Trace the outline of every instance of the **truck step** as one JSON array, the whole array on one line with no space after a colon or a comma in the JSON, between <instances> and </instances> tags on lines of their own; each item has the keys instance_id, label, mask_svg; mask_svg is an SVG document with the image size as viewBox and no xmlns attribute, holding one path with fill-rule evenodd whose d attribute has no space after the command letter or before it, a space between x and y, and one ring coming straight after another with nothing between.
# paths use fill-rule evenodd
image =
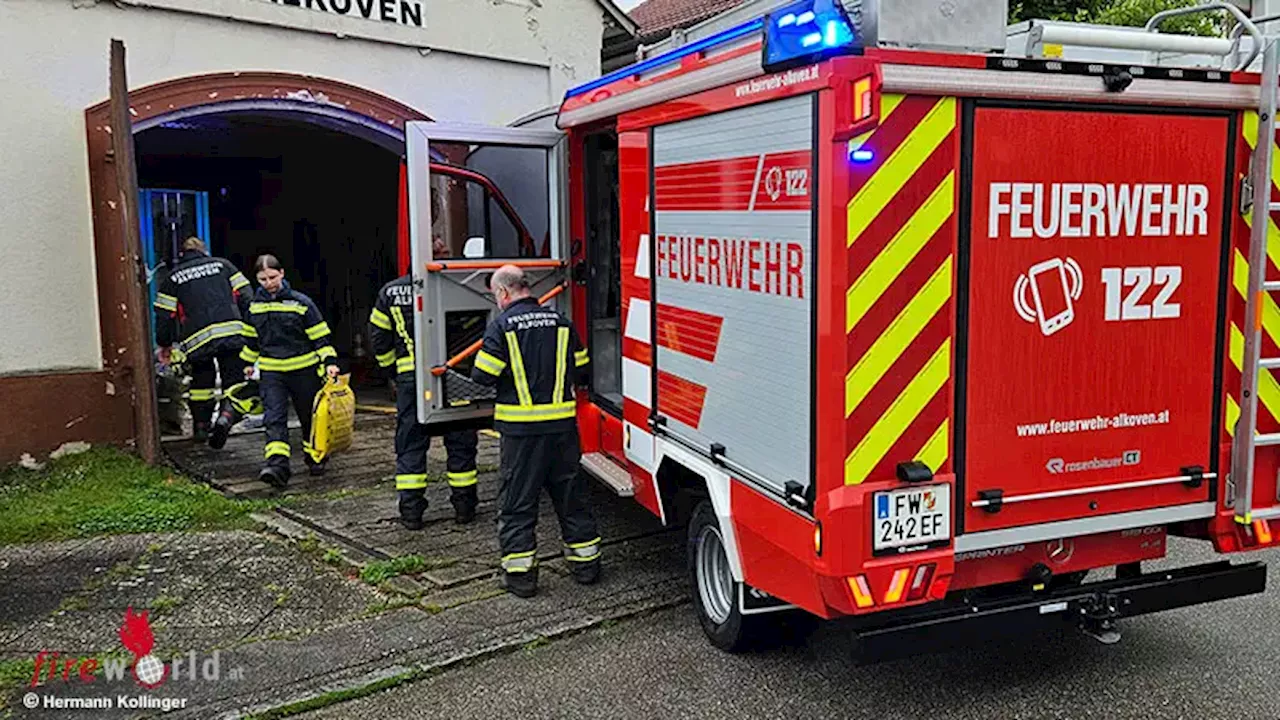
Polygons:
<instances>
[{"instance_id":1,"label":"truck step","mask_svg":"<svg viewBox=\"0 0 1280 720\"><path fill-rule=\"evenodd\" d=\"M586 453L581 460L581 466L590 474L600 480L619 496L624 497L634 497L634 488L629 473L617 463L602 453Z\"/></svg>"}]
</instances>

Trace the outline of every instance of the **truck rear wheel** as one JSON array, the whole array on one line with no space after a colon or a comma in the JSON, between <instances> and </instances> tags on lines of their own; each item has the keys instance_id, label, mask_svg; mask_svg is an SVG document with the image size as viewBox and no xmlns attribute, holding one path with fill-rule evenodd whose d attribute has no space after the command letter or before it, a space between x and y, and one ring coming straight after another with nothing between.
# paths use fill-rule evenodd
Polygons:
<instances>
[{"instance_id":1,"label":"truck rear wheel","mask_svg":"<svg viewBox=\"0 0 1280 720\"><path fill-rule=\"evenodd\" d=\"M700 500L692 512L688 532L688 565L694 591L695 606L704 631L714 646L729 652L739 652L748 648L754 638L758 638L761 625L766 619L762 616L743 616L738 601L741 583L733 578L722 533L712 506L708 500Z\"/></svg>"}]
</instances>

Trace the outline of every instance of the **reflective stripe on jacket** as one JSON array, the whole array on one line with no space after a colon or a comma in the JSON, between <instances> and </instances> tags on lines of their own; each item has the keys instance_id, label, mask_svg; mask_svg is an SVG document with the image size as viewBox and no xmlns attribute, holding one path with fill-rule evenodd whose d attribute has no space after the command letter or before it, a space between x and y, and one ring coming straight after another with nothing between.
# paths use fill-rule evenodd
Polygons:
<instances>
[{"instance_id":1,"label":"reflective stripe on jacket","mask_svg":"<svg viewBox=\"0 0 1280 720\"><path fill-rule=\"evenodd\" d=\"M494 421L494 428L503 434L522 435L562 432L576 427L573 385L586 386L589 376L589 357L570 321L554 310L540 306L536 299L530 297L514 302L488 326L471 374L474 382L497 387Z\"/></svg>"},{"instance_id":2,"label":"reflective stripe on jacket","mask_svg":"<svg viewBox=\"0 0 1280 720\"><path fill-rule=\"evenodd\" d=\"M172 269L162 276L154 304L156 337L158 345L175 349L189 358L198 357L223 349L235 350L243 344L244 326L242 319L249 303L250 283L229 261L192 250L183 252Z\"/></svg>"},{"instance_id":3,"label":"reflective stripe on jacket","mask_svg":"<svg viewBox=\"0 0 1280 720\"><path fill-rule=\"evenodd\" d=\"M240 358L249 363L257 362L259 370L281 372L296 371L314 366L319 363L336 361L337 354L330 342L331 331L315 304L308 296L291 288L286 282L279 293L272 296L259 287L248 307L246 319L246 342Z\"/></svg>"},{"instance_id":4,"label":"reflective stripe on jacket","mask_svg":"<svg viewBox=\"0 0 1280 720\"><path fill-rule=\"evenodd\" d=\"M413 289L410 276L406 274L384 285L379 292L369 319L371 344L378 364L382 367L395 367L397 374L413 373L415 360L414 335Z\"/></svg>"}]
</instances>

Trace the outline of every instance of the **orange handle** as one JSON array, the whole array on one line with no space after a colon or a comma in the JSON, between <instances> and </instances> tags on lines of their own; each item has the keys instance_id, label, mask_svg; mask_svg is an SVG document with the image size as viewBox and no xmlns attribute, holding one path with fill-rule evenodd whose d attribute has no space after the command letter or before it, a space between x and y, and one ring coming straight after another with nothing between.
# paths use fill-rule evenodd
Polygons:
<instances>
[{"instance_id":1,"label":"orange handle","mask_svg":"<svg viewBox=\"0 0 1280 720\"><path fill-rule=\"evenodd\" d=\"M565 266L565 262L560 260L460 260L447 262L432 262L426 264L426 269L430 272L440 272L446 270L480 270L491 269L495 270L505 265L511 265L521 268L557 268Z\"/></svg>"},{"instance_id":2,"label":"orange handle","mask_svg":"<svg viewBox=\"0 0 1280 720\"><path fill-rule=\"evenodd\" d=\"M432 368L431 373L436 376L441 376L450 368L452 368L467 358L479 351L483 344L483 340L478 340L451 358L443 365ZM538 299L539 304L545 303L558 295L564 291L565 286L563 284L553 287Z\"/></svg>"}]
</instances>

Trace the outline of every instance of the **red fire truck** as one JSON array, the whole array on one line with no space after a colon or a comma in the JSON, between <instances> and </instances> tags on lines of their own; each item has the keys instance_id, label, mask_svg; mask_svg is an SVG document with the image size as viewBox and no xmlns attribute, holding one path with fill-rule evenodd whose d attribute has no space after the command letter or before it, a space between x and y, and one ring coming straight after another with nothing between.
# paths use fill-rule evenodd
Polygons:
<instances>
[{"instance_id":1,"label":"red fire truck","mask_svg":"<svg viewBox=\"0 0 1280 720\"><path fill-rule=\"evenodd\" d=\"M1265 568L1260 562L1220 562L1152 571L1170 536L1202 540L1222 555L1268 547L1280 536L1280 383L1280 229L1280 163L1274 162L1277 46L1239 11L1218 2L1191 12L1230 12L1236 29L1227 39L1191 38L1144 29L1076 29L1069 42L1128 51L1218 52L1229 68L1070 60L1045 37L1035 57L1003 53L1005 3L860 3L857 18L829 0L802 0L678 46L569 91L551 127L497 128L411 122L407 132L410 244L418 298L419 418L442 429L489 418L493 396L467 379L491 305L487 274L507 261L525 267L542 299L570 314L592 352L593 386L577 400L585 471L671 525L687 527L687 560L699 620L715 646L746 648L764 625L796 612L849 623L868 657L893 657L974 635L1044 623L1069 623L1104 641L1118 640L1117 619L1264 591ZM486 197L429 172L440 152L501 186L528 230L496 225ZM993 22L974 42L907 48L885 39L894 28L915 27L923 8L952 8L941 33ZM452 236L467 241L449 258L432 257L430 190L446 193Z\"/></svg>"}]
</instances>

